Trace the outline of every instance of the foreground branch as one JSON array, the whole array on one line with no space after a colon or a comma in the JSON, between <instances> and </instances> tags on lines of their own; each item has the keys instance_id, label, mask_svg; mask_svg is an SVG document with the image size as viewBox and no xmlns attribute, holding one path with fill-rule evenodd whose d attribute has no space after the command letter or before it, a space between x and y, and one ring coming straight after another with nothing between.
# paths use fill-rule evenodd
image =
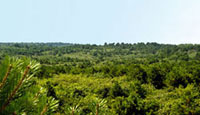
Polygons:
<instances>
[{"instance_id":1,"label":"foreground branch","mask_svg":"<svg viewBox=\"0 0 200 115\"><path fill-rule=\"evenodd\" d=\"M12 92L10 96L9 96L7 100L0 110L0 112L4 110L5 110L5 109L9 104L12 99L15 95L21 86L24 80L30 69L30 66L27 66L26 70L25 70L22 78L19 82L16 87Z\"/></svg>"},{"instance_id":2,"label":"foreground branch","mask_svg":"<svg viewBox=\"0 0 200 115\"><path fill-rule=\"evenodd\" d=\"M11 63L8 68L7 72L2 81L2 83L0 83L0 89L3 87L6 82L7 79L9 75L12 68L12 67Z\"/></svg>"}]
</instances>

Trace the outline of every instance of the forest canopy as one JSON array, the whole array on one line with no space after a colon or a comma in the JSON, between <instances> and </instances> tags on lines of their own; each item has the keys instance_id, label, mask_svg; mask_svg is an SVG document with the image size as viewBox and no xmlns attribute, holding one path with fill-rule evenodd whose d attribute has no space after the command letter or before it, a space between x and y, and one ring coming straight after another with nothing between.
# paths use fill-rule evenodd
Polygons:
<instances>
[{"instance_id":1,"label":"forest canopy","mask_svg":"<svg viewBox=\"0 0 200 115\"><path fill-rule=\"evenodd\" d=\"M2 112L3 114L15 112L19 114L26 113L31 113L40 114L43 110L46 104L51 101L56 106L43 114L84 115L92 114L101 115L142 115L146 114L151 115L163 114L182 115L191 115L200 114L200 45L196 44L182 44L178 45L151 43L139 43L135 44L125 43L105 43L104 45L57 43L0 43L0 56L1 64L0 83L5 85L0 90L0 106L3 107L6 102L3 102L10 97L9 96L16 87L9 87L9 84L17 85L28 65L33 61L35 65L39 64L37 70L28 74L34 74L30 82L32 85L17 92L23 92L22 98L18 98L17 93L13 98L7 109ZM39 92L41 87L45 90L43 94L44 95L37 99L43 99L40 105L35 105L31 105L32 97ZM9 79L5 81L4 78L9 67L9 64L16 65L12 71L17 73L11 73ZM28 98L27 103L30 108L24 108L21 102ZM35 91L33 94L29 93L28 88ZM30 109L36 106L37 110ZM17 76L17 79L13 79Z\"/></svg>"}]
</instances>

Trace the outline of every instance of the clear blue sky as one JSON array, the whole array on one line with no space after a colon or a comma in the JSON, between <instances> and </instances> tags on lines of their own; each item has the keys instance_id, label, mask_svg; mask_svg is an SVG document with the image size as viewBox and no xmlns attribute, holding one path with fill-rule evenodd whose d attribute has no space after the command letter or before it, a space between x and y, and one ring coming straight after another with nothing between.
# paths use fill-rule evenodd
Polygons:
<instances>
[{"instance_id":1,"label":"clear blue sky","mask_svg":"<svg viewBox=\"0 0 200 115\"><path fill-rule=\"evenodd\" d=\"M146 42L171 43L171 44L190 43L200 43L200 0L0 0L0 42L57 42L102 44L105 42L123 42L127 43Z\"/></svg>"}]
</instances>

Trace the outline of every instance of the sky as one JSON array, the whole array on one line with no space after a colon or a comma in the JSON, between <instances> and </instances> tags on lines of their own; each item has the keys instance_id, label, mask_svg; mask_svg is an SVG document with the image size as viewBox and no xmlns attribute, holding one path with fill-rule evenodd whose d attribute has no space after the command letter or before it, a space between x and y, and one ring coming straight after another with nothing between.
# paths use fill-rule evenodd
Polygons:
<instances>
[{"instance_id":1,"label":"sky","mask_svg":"<svg viewBox=\"0 0 200 115\"><path fill-rule=\"evenodd\" d=\"M0 42L59 42L88 44L99 44L117 42L133 43L142 42L153 42L169 44L178 44L187 43L200 44L200 0L0 0Z\"/></svg>"}]
</instances>

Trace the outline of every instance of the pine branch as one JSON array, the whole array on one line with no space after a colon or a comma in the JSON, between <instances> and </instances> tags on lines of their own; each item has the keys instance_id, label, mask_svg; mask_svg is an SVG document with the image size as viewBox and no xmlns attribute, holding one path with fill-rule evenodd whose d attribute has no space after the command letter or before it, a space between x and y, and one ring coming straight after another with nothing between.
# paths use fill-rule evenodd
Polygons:
<instances>
[{"instance_id":1,"label":"pine branch","mask_svg":"<svg viewBox=\"0 0 200 115\"><path fill-rule=\"evenodd\" d=\"M26 70L25 70L22 78L19 82L16 87L12 92L10 96L9 96L7 100L0 110L0 112L4 110L5 110L5 109L9 104L12 99L15 95L21 86L30 69L30 66L27 66Z\"/></svg>"},{"instance_id":2,"label":"pine branch","mask_svg":"<svg viewBox=\"0 0 200 115\"><path fill-rule=\"evenodd\" d=\"M99 111L99 104L97 102L96 107L96 115L98 115Z\"/></svg>"},{"instance_id":3,"label":"pine branch","mask_svg":"<svg viewBox=\"0 0 200 115\"><path fill-rule=\"evenodd\" d=\"M74 108L72 108L72 115L74 115Z\"/></svg>"},{"instance_id":4,"label":"pine branch","mask_svg":"<svg viewBox=\"0 0 200 115\"><path fill-rule=\"evenodd\" d=\"M42 111L40 115L44 115L47 111L48 107L46 104Z\"/></svg>"},{"instance_id":5,"label":"pine branch","mask_svg":"<svg viewBox=\"0 0 200 115\"><path fill-rule=\"evenodd\" d=\"M45 106L40 114L40 115L44 115L47 111L49 113L50 112L54 112L54 109L57 108L58 104L58 100L57 102L54 98L50 97L48 99L47 97L47 102Z\"/></svg>"},{"instance_id":6,"label":"pine branch","mask_svg":"<svg viewBox=\"0 0 200 115\"><path fill-rule=\"evenodd\" d=\"M7 79L9 75L12 68L12 67L11 63L8 68L7 72L2 81L2 83L0 83L0 89L3 87L6 82Z\"/></svg>"}]
</instances>

